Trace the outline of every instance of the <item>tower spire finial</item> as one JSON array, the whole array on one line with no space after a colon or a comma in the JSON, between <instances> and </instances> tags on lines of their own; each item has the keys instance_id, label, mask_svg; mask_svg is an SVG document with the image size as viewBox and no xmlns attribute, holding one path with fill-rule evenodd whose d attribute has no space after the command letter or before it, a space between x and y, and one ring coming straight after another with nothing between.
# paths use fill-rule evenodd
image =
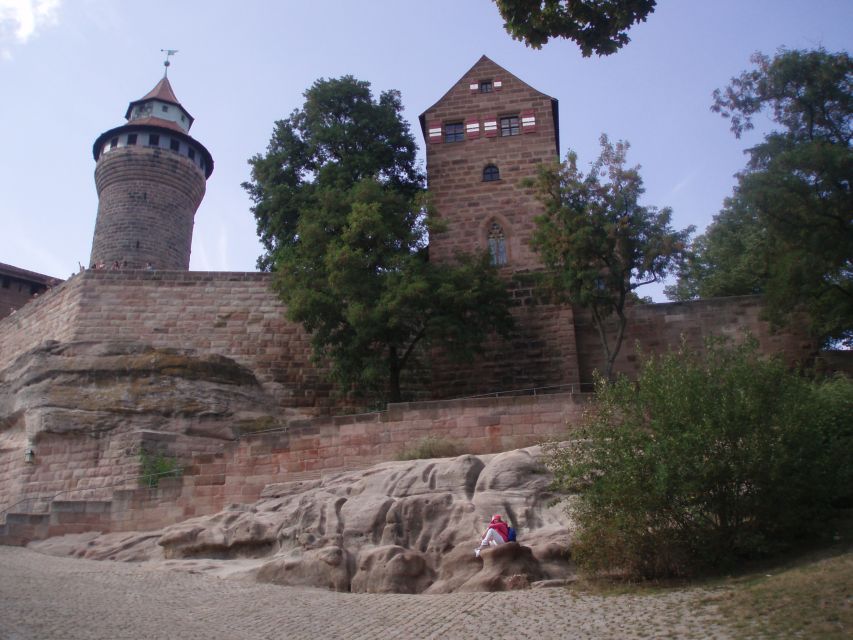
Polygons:
<instances>
[{"instance_id":1,"label":"tower spire finial","mask_svg":"<svg viewBox=\"0 0 853 640\"><path fill-rule=\"evenodd\" d=\"M168 68L170 64L169 58L179 52L178 50L168 49L161 49L161 52L166 52L166 58L163 64L164 64L165 69L164 73L164 77L167 77L168 73Z\"/></svg>"}]
</instances>

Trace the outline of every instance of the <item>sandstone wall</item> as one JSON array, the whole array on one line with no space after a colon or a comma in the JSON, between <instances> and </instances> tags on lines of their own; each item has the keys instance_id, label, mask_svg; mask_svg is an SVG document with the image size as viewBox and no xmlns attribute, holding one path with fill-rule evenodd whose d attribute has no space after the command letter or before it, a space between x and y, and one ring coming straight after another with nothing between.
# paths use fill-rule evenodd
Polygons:
<instances>
[{"instance_id":1,"label":"sandstone wall","mask_svg":"<svg viewBox=\"0 0 853 640\"><path fill-rule=\"evenodd\" d=\"M10 445L14 434L4 433L6 446L0 445L0 510L22 497L48 496L58 492L72 490L61 497L59 511L40 515L15 515L0 536L30 538L91 530L120 531L155 529L194 516L214 513L230 503L253 503L267 484L317 479L326 474L355 469L390 459L429 434L456 442L461 452L490 453L522 447L560 436L579 420L589 396L574 394L559 394L544 396L504 397L392 405L386 412L331 418L317 418L293 422L288 429L246 436L231 442L149 432L135 432L100 441L86 436L45 439L39 442L34 463L23 462L23 448ZM156 489L138 487L139 449L143 448L176 457L185 468L182 478L165 478ZM73 502L99 503L91 507ZM12 481L20 475L22 484Z\"/></svg>"},{"instance_id":2,"label":"sandstone wall","mask_svg":"<svg viewBox=\"0 0 853 640\"><path fill-rule=\"evenodd\" d=\"M636 376L640 362L636 355L636 345L639 344L645 353L661 353L677 349L683 337L690 349L701 349L709 336L721 336L741 341L747 331L759 341L760 351L766 354L778 354L791 364L806 362L814 355L817 346L805 334L794 330L774 331L768 322L760 318L762 307L761 296L739 296L686 302L665 303L632 306L628 313L628 323L622 348L615 362L615 370L630 376ZM594 370L603 371L605 362L600 340L589 313L576 313L575 321L581 381L592 381Z\"/></svg>"},{"instance_id":3,"label":"sandstone wall","mask_svg":"<svg viewBox=\"0 0 853 640\"><path fill-rule=\"evenodd\" d=\"M195 349L199 354L216 354L226 356L251 369L267 393L276 399L281 409L296 409L310 413L326 413L333 404L330 385L324 382L311 360L309 338L300 326L285 320L285 308L269 287L269 274L262 273L125 271L98 271L88 270L49 292L17 313L0 322L0 370L10 365L16 357L46 340L75 341L133 340L148 343L157 348Z\"/></svg>"}]
</instances>

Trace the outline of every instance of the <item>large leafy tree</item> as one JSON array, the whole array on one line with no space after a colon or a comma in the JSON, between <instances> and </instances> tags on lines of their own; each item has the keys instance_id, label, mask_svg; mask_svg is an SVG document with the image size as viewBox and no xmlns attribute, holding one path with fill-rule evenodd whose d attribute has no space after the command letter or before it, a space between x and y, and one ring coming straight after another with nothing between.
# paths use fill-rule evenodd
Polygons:
<instances>
[{"instance_id":1,"label":"large leafy tree","mask_svg":"<svg viewBox=\"0 0 853 640\"><path fill-rule=\"evenodd\" d=\"M494 0L505 22L504 27L514 39L522 41L528 46L539 49L552 37L571 39L580 46L583 56L600 55L609 55L616 52L630 41L627 32L634 24L645 21L647 16L655 10L656 0Z\"/></svg>"},{"instance_id":2,"label":"large leafy tree","mask_svg":"<svg viewBox=\"0 0 853 640\"><path fill-rule=\"evenodd\" d=\"M420 204L424 178L415 165L415 143L404 118L398 92L385 92L375 101L368 83L349 77L318 81L305 92L305 104L287 119L277 122L267 153L251 158L252 180L243 185L253 198L258 231L266 250L258 265L275 272L274 281L292 320L302 323L311 335L315 356L328 363L333 378L356 391L398 402L401 398L401 373L412 364L419 347L439 341L453 357L464 358L475 352L491 330L508 331L511 323L507 291L486 257L462 256L455 265L433 265L425 258L429 218Z\"/></svg>"},{"instance_id":3,"label":"large leafy tree","mask_svg":"<svg viewBox=\"0 0 853 640\"><path fill-rule=\"evenodd\" d=\"M639 201L644 189L638 167L626 167L626 156L629 146L626 142L612 143L602 134L600 155L585 176L577 167L577 155L570 151L563 165L542 167L535 184L546 212L537 218L533 244L546 264L549 287L559 299L590 310L605 356L605 377L612 380L613 364L620 349L627 324L626 305L636 298L635 290L640 286L663 279L675 263L682 258L692 227L676 232L671 226L671 209L643 206ZM607 326L615 316L616 333L611 336Z\"/></svg>"},{"instance_id":4,"label":"large leafy tree","mask_svg":"<svg viewBox=\"0 0 853 640\"><path fill-rule=\"evenodd\" d=\"M739 137L754 126L754 116L767 111L779 128L765 135L762 142L748 150L749 162L739 176L734 196L693 248L693 256L670 295L682 298L764 292L770 317L779 323L806 316L816 337L849 342L853 339L853 164L851 148L851 107L853 103L853 65L847 53L832 54L820 49L812 51L781 51L772 58L757 53L752 59L756 67L733 79L727 89L715 91L712 109L730 120L733 133Z\"/></svg>"}]
</instances>

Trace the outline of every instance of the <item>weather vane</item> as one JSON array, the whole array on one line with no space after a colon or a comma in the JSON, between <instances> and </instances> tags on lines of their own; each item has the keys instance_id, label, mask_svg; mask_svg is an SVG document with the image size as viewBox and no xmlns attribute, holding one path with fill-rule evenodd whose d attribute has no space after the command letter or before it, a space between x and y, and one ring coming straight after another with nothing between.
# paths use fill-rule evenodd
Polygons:
<instances>
[{"instance_id":1,"label":"weather vane","mask_svg":"<svg viewBox=\"0 0 853 640\"><path fill-rule=\"evenodd\" d=\"M161 52L166 52L166 58L163 64L165 68L164 76L168 76L168 68L170 64L169 58L179 52L178 50L168 49L161 49Z\"/></svg>"}]
</instances>

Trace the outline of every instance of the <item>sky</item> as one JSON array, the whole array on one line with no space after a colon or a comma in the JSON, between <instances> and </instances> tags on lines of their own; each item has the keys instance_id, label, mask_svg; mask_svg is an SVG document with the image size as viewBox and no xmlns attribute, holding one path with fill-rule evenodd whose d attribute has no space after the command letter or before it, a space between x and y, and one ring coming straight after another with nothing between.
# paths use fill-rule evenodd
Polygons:
<instances>
[{"instance_id":1,"label":"sky","mask_svg":"<svg viewBox=\"0 0 853 640\"><path fill-rule=\"evenodd\" d=\"M641 165L646 189L643 204L672 208L675 228L695 225L701 233L720 209L745 161L744 150L760 141L769 119L738 141L730 132L728 122L710 111L712 91L750 67L751 53L773 54L778 48L850 51L853 40L853 0L660 0L656 11L629 32L631 42L614 56L583 58L574 42L553 40L537 51L510 38L492 0L314 0L306 3L287 0L169 0L0 0L0 262L65 279L89 258L97 208L92 145L99 134L122 123L128 103L145 95L163 77L163 49L176 49L168 75L179 101L196 118L190 133L211 151L216 165L196 217L190 269L205 271L253 271L260 252L249 197L240 185L249 178L248 158L265 151L275 122L303 105L303 92L317 79L351 75L370 82L375 92L398 89L423 162L424 143L417 116L434 103L484 54L541 92L559 100L561 157L572 148L583 167L598 157L600 133L630 142L629 163ZM652 285L639 292L664 301L660 286Z\"/></svg>"}]
</instances>

